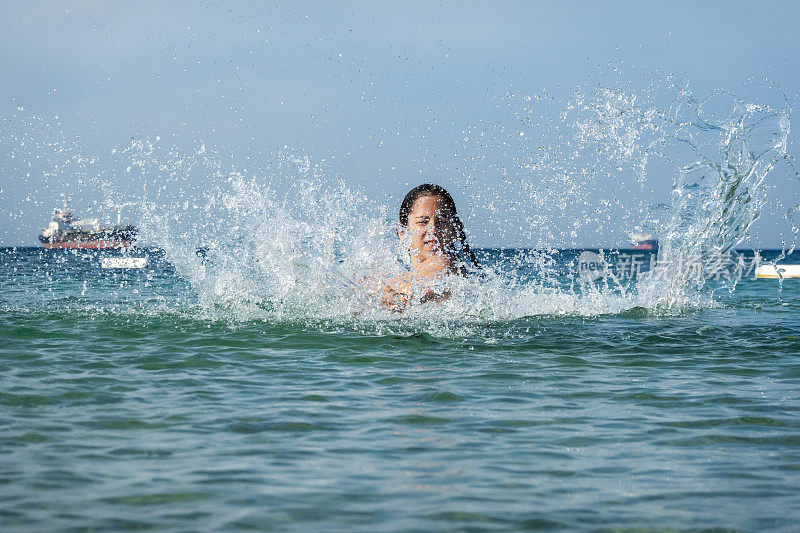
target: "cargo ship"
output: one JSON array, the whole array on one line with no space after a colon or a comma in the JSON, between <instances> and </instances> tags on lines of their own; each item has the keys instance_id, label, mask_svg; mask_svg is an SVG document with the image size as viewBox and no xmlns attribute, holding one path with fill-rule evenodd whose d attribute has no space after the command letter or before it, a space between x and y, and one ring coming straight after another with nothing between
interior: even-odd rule
<instances>
[{"instance_id":1,"label":"cargo ship","mask_svg":"<svg viewBox=\"0 0 800 533\"><path fill-rule=\"evenodd\" d=\"M74 249L90 249L94 250L128 248L135 240L138 231L134 225L121 225L118 218L118 225L111 227L101 227L97 218L73 220L71 211L65 206L61 209L57 209L50 223L38 238L46 249L57 249L61 248Z\"/></svg>"},{"instance_id":2,"label":"cargo ship","mask_svg":"<svg viewBox=\"0 0 800 533\"><path fill-rule=\"evenodd\" d=\"M658 240L654 238L651 234L637 233L633 233L631 236L632 250L648 251L657 252L658 250Z\"/></svg>"}]
</instances>

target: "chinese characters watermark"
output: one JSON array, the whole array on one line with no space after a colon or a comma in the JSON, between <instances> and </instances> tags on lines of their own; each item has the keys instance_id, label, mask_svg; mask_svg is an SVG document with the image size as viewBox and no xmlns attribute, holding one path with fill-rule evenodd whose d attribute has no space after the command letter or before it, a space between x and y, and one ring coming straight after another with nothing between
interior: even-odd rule
<instances>
[{"instance_id":1,"label":"chinese characters watermark","mask_svg":"<svg viewBox=\"0 0 800 533\"><path fill-rule=\"evenodd\" d=\"M736 283L745 277L755 279L757 267L765 262L758 252L749 255L737 252L721 254L708 258L697 255L680 256L673 258L657 257L656 253L616 252L605 254L583 250L576 260L575 268L580 279L585 282L591 282L601 279L614 279L618 281L627 281L646 274L655 278L662 277L679 278L699 284L712 281Z\"/></svg>"}]
</instances>

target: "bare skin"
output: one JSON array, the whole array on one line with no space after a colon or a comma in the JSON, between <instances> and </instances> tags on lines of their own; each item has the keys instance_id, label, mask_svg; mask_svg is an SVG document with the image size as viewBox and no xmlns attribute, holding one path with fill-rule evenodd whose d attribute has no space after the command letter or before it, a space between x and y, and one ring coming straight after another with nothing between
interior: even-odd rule
<instances>
[{"instance_id":1,"label":"bare skin","mask_svg":"<svg viewBox=\"0 0 800 533\"><path fill-rule=\"evenodd\" d=\"M430 301L441 302L450 297L449 291L437 293L430 287L435 280L457 272L457 259L452 251L457 238L457 233L453 219L441 196L424 196L417 199L410 210L407 227L401 227L399 233L401 239L408 248L411 258L411 268L409 272L389 280L382 290L382 305L393 311L401 312L413 302L425 303Z\"/></svg>"}]
</instances>

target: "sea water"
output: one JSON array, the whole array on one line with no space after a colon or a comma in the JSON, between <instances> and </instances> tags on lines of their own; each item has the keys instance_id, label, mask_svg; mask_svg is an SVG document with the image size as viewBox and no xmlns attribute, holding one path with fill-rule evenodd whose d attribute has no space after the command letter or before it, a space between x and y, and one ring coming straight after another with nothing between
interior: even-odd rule
<instances>
[{"instance_id":1,"label":"sea water","mask_svg":"<svg viewBox=\"0 0 800 533\"><path fill-rule=\"evenodd\" d=\"M430 333L394 317L379 327L351 322L265 317L234 319L225 310L212 314L160 251L149 251L150 267L143 270L103 270L98 254L5 248L0 253L0 450L0 515L5 530L71 530L147 529L170 530L368 530L673 529L793 530L800 508L800 282L744 278L712 307L659 315L638 307L605 315L547 314L499 320L454 319ZM480 253L487 263L501 252Z\"/></svg>"},{"instance_id":2,"label":"sea water","mask_svg":"<svg viewBox=\"0 0 800 533\"><path fill-rule=\"evenodd\" d=\"M476 208L502 213L509 225L532 228L531 247L477 250L483 268L466 278L452 279L449 301L416 306L401 315L382 308L368 288L402 269L403 253L391 221L396 206L369 199L308 154L286 148L265 169L231 167L205 145L188 154L153 139L114 151L114 169L92 181L112 198L137 198L125 187L142 186L137 204L142 241L155 246L129 252L150 259L147 269L101 269L103 253L17 248L0 249L0 524L9 530L253 530L336 531L523 530L794 530L800 513L800 281L754 279L754 263L799 262L791 247L757 253L736 249L768 204L769 173L786 161L790 109L743 101L726 92L700 98L682 90L670 106L657 108L624 91L601 88L576 94L560 117L560 143L538 145L531 130L466 132L462 150L481 145L462 182ZM565 250L555 244L574 234L634 222L660 234L658 255L608 250ZM665 197L637 201L631 191L649 193L655 159L673 170ZM480 176L502 167L510 174L505 188L492 196L480 188ZM94 172L93 159L61 147L62 167ZM584 213L572 224L557 224L570 209ZM526 104L516 109L528 124L537 111ZM621 223L609 217L619 207L629 214ZM119 168L132 178L113 181ZM465 221L470 236L481 230Z\"/></svg>"}]
</instances>

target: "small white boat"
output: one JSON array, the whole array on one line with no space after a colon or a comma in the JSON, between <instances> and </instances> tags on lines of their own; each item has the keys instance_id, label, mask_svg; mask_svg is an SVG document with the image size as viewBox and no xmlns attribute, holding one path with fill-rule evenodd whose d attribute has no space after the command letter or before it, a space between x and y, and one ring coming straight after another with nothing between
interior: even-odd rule
<instances>
[{"instance_id":1,"label":"small white boat","mask_svg":"<svg viewBox=\"0 0 800 533\"><path fill-rule=\"evenodd\" d=\"M755 273L755 278L764 278L775 279L780 277L785 278L800 278L800 265L796 264L784 265L778 265L768 264L764 264L757 267Z\"/></svg>"},{"instance_id":2,"label":"small white boat","mask_svg":"<svg viewBox=\"0 0 800 533\"><path fill-rule=\"evenodd\" d=\"M136 269L141 268L146 268L148 265L148 261L146 257L106 257L101 260L101 268L107 269L114 268L132 268Z\"/></svg>"}]
</instances>

